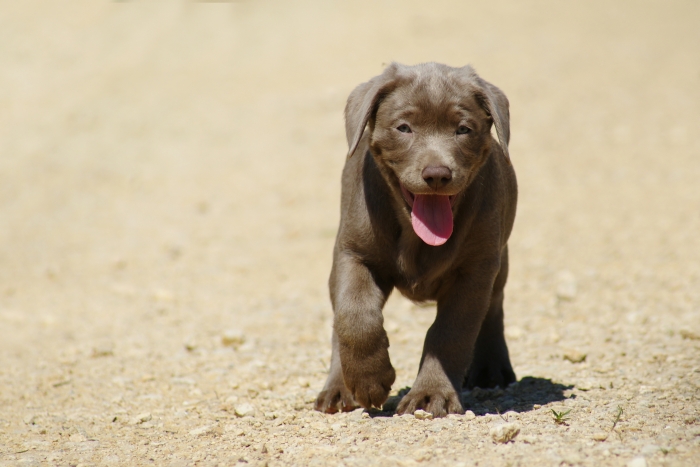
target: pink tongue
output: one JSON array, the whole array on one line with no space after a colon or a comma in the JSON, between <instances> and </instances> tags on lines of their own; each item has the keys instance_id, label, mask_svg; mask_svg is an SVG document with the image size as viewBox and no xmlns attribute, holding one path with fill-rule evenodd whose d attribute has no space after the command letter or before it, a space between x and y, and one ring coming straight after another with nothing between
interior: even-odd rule
<instances>
[{"instance_id":1,"label":"pink tongue","mask_svg":"<svg viewBox=\"0 0 700 467\"><path fill-rule=\"evenodd\" d=\"M438 246L444 244L449 238L453 231L453 218L449 196L435 195L421 195L415 194L411 216L412 220L412 225L416 234L426 243L433 246Z\"/></svg>"}]
</instances>

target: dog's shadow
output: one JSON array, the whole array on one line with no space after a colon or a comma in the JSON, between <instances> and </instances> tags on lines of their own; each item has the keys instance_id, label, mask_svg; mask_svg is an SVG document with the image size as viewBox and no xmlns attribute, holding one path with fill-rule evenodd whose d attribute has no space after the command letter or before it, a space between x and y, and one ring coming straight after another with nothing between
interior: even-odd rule
<instances>
[{"instance_id":1,"label":"dog's shadow","mask_svg":"<svg viewBox=\"0 0 700 467\"><path fill-rule=\"evenodd\" d=\"M470 410L477 416L502 413L513 411L521 413L533 410L535 405L543 406L552 402L556 402L575 397L575 395L565 396L565 391L573 389L574 386L555 383L548 379L530 376L526 376L519 381L510 385L505 389L498 388L488 389L476 388L462 392L462 403L466 411ZM380 411L370 412L370 416L393 416L401 399L411 388L405 388L400 390L398 395L390 397Z\"/></svg>"}]
</instances>

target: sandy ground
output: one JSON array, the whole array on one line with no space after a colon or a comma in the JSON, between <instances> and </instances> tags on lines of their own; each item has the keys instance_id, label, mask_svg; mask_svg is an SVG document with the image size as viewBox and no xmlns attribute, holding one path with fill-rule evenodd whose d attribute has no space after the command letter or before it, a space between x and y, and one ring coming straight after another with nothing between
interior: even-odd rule
<instances>
[{"instance_id":1,"label":"sandy ground","mask_svg":"<svg viewBox=\"0 0 700 467\"><path fill-rule=\"evenodd\" d=\"M72 1L39 3L27 0L0 5L0 465L330 465L691 466L700 463L700 5L696 1L544 2L329 2L245 1L233 3ZM326 285L339 211L339 178L346 151L341 112L348 92L394 60L410 64L434 60L457 66L469 63L510 96L512 120L511 155L521 184L519 211L510 245L511 269L506 302L507 335L518 383L505 390L464 393L468 414L433 421L358 412L329 416L311 410L329 363L331 314ZM413 383L424 334L435 312L394 295L384 311L397 378L394 391ZM495 443L489 432L507 421L521 430L512 443ZM569 413L557 425L551 410Z\"/></svg>"}]
</instances>

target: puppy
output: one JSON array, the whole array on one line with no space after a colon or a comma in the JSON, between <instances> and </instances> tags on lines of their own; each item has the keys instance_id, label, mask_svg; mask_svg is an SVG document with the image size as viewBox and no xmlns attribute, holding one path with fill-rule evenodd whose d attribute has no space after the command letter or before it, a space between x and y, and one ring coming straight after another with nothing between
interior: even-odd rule
<instances>
[{"instance_id":1,"label":"puppy","mask_svg":"<svg viewBox=\"0 0 700 467\"><path fill-rule=\"evenodd\" d=\"M383 326L382 308L394 287L412 301L437 301L437 317L427 332L416 381L398 405L398 414L412 413L421 408L437 417L452 413L464 413L460 397L461 388L505 386L515 380L503 331L503 299L508 270L507 242L514 222L517 197L516 178L508 156L509 122L508 100L500 89L480 78L471 67L455 68L435 63L406 66L394 63L378 76L358 86L348 98L345 114L349 152L342 176L341 219L335 245L329 285L334 314L331 366L328 378L316 401L315 409L328 413L381 406L386 400L396 375L388 354L389 341ZM490 135L493 124L498 140Z\"/></svg>"}]
</instances>

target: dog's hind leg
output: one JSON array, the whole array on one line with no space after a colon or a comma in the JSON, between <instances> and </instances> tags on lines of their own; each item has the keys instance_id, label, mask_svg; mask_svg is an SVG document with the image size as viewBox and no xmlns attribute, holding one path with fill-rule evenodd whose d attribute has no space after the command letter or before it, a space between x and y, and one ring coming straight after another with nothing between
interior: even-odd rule
<instances>
[{"instance_id":1,"label":"dog's hind leg","mask_svg":"<svg viewBox=\"0 0 700 467\"><path fill-rule=\"evenodd\" d=\"M504 334L504 314L503 310L504 288L506 284L508 272L508 250L506 245L502 253L500 270L494 282L493 290L488 312L482 324L474 350L473 359L464 381L464 387L471 389L475 387L488 388L499 386L504 388L517 379L513 371Z\"/></svg>"}]
</instances>

